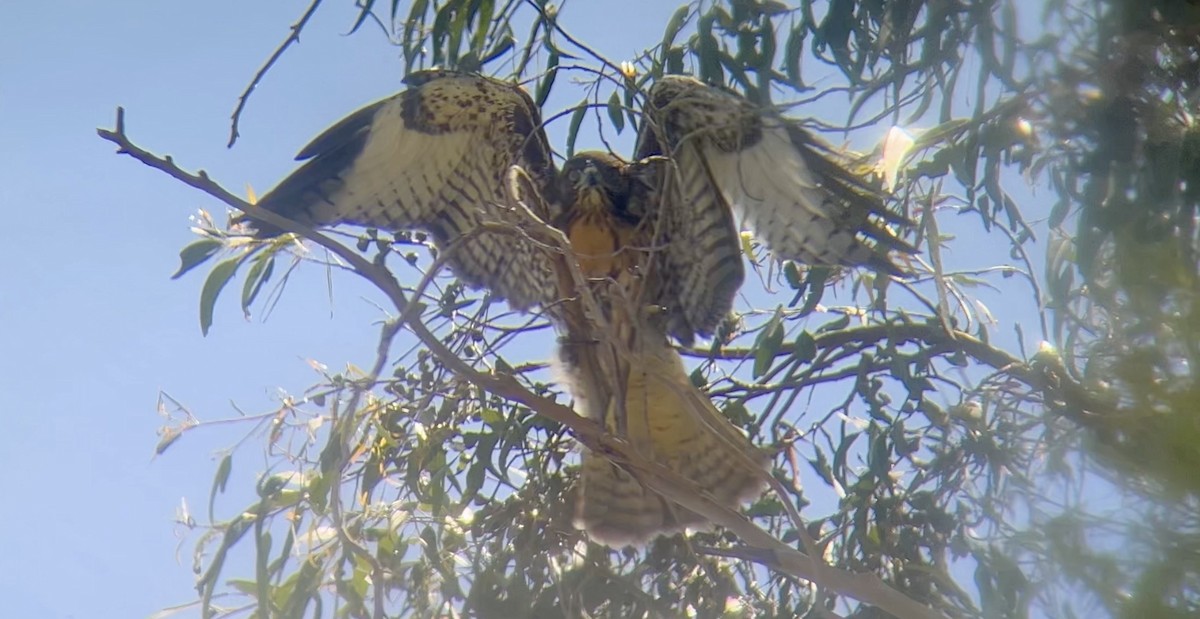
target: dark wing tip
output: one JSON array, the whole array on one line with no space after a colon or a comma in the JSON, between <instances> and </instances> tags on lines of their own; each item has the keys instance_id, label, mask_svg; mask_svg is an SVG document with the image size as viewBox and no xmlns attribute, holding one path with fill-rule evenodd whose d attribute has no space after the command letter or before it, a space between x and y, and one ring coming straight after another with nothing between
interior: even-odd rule
<instances>
[{"instance_id":1,"label":"dark wing tip","mask_svg":"<svg viewBox=\"0 0 1200 619\"><path fill-rule=\"evenodd\" d=\"M797 121L787 120L787 126L790 138L803 157L810 170L822 180L832 196L851 212L856 213L850 220L856 220L861 236L866 238L877 253L865 266L899 277L911 277L911 273L902 270L886 257L893 253L912 255L921 253L918 248L900 236L916 227L916 221L887 207L888 194L875 182L868 180L870 169L861 161L838 151L806 130Z\"/></svg>"},{"instance_id":2,"label":"dark wing tip","mask_svg":"<svg viewBox=\"0 0 1200 619\"><path fill-rule=\"evenodd\" d=\"M311 159L343 148L346 143L362 138L369 129L379 109L387 104L404 95L403 93L382 99L357 110L336 123L324 131L311 141L296 155L295 159L299 161Z\"/></svg>"},{"instance_id":3,"label":"dark wing tip","mask_svg":"<svg viewBox=\"0 0 1200 619\"><path fill-rule=\"evenodd\" d=\"M341 178L353 164L366 145L371 125L379 109L395 98L391 97L371 104L354 112L323 132L301 151L297 159L307 161L259 199L256 205L261 208L307 224L323 224L336 222L312 221L313 209L322 202L328 202L330 193L341 182ZM241 216L235 223L245 222L251 226L255 237L268 238L280 235L284 231L248 216Z\"/></svg>"}]
</instances>

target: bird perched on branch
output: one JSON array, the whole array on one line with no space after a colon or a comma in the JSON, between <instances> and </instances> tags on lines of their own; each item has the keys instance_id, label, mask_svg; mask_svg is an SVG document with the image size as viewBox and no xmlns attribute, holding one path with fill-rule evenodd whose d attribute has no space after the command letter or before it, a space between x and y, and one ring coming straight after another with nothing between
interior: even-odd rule
<instances>
[{"instance_id":1,"label":"bird perched on branch","mask_svg":"<svg viewBox=\"0 0 1200 619\"><path fill-rule=\"evenodd\" d=\"M648 90L635 159L630 163L608 153L580 152L556 169L537 106L520 86L478 75L428 70L407 77L407 90L356 111L320 135L297 156L306 162L259 201L257 206L309 225L357 224L387 230L427 230L459 279L503 297L516 309L547 308L560 329L560 353L577 405L644 456L677 472L718 503L734 508L764 487L766 457L693 386L670 338L689 344L696 335L710 335L728 313L745 274L737 216L779 257L817 265L866 265L888 273L898 273L888 254L914 250L887 227L907 221L885 209L877 191L845 167L840 157L792 121L725 90L683 76L662 77ZM703 523L703 518L644 487L633 475L601 456L584 453L575 521L596 540L612 545L639 544L656 535ZM566 278L553 265L565 256L523 232L511 207L510 170L517 166L546 208L536 215L565 235L576 279ZM586 297L596 305L582 322L554 309ZM260 237L279 233L264 224L257 226Z\"/></svg>"}]
</instances>

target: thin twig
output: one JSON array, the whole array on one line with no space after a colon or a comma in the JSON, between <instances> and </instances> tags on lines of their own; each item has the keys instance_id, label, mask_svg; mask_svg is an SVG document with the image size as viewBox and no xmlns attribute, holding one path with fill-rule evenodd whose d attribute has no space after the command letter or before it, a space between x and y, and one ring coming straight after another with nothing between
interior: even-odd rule
<instances>
[{"instance_id":1,"label":"thin twig","mask_svg":"<svg viewBox=\"0 0 1200 619\"><path fill-rule=\"evenodd\" d=\"M1112 407L1091 396L1085 387L1072 379L1061 362L1049 356L1041 356L1027 362L991 345L964 331L958 330L947 332L940 323L893 323L867 326L816 335L813 341L818 352L851 345L866 347L887 339L896 345L912 342L919 342L945 352L960 352L1036 390L1053 396L1064 405L1058 410L1083 425L1112 413ZM757 352L749 348L723 348L717 351L706 349L680 347L679 352L686 356L708 359L729 360L754 359ZM780 350L775 357L794 355L793 350ZM755 385L756 389L766 389L770 386Z\"/></svg>"},{"instance_id":2,"label":"thin twig","mask_svg":"<svg viewBox=\"0 0 1200 619\"><path fill-rule=\"evenodd\" d=\"M239 136L239 123L240 117L251 94L288 47L299 42L299 35L320 4L322 0L314 0L295 24L291 25L289 34L259 69L239 98L231 119L231 125L230 136L227 147L231 148Z\"/></svg>"}]
</instances>

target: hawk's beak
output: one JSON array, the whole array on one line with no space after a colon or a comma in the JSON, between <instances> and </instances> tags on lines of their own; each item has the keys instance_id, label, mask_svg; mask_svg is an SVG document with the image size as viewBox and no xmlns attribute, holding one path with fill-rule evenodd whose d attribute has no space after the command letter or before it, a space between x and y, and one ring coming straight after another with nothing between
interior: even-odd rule
<instances>
[{"instance_id":1,"label":"hawk's beak","mask_svg":"<svg viewBox=\"0 0 1200 619\"><path fill-rule=\"evenodd\" d=\"M600 184L600 175L598 170L593 164L587 164L582 170L576 182L576 189L579 190L595 187Z\"/></svg>"}]
</instances>

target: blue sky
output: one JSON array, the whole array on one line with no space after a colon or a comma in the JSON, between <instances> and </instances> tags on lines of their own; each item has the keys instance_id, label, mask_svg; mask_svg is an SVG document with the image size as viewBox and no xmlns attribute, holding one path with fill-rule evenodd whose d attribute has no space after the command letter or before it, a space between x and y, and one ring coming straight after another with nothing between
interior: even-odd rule
<instances>
[{"instance_id":1,"label":"blue sky","mask_svg":"<svg viewBox=\"0 0 1200 619\"><path fill-rule=\"evenodd\" d=\"M203 168L236 193L251 184L260 194L293 168L292 156L307 140L340 116L398 89L403 72L398 52L373 28L343 37L355 14L350 2L330 0L255 93L241 121L242 137L234 149L226 149L230 112L246 83L306 6L308 1L6 2L0 7L0 199L7 221L0 236L0 386L6 397L0 440L0 593L7 617L137 618L194 598L191 553L195 535L182 539L172 520L182 498L199 514L203 512L219 449L242 436L243 429L209 429L186 436L163 456L154 459L155 431L166 422L154 410L161 389L206 420L235 416L234 404L250 413L271 410L283 390L298 392L316 380L308 358L337 367L369 364L376 335L374 295L347 276L336 278L332 303L319 268L301 274L268 320L244 320L231 297L219 304L213 331L201 338L197 309L202 269L181 281L170 281L180 247L192 240L187 216L204 207L223 219L225 209L205 196L123 156L95 135L95 127L112 127L116 105L125 106L128 133L144 148L174 156L185 169ZM603 3L580 1L568 7L568 27L615 59L626 59L660 38L662 24L676 2L611 2L626 20L600 37ZM249 484L264 464L239 457L232 486Z\"/></svg>"}]
</instances>

